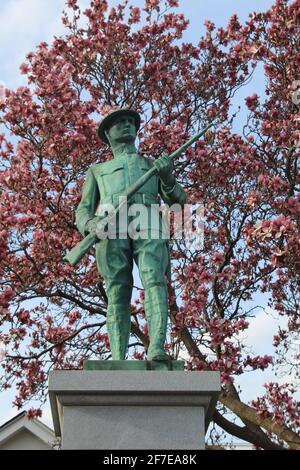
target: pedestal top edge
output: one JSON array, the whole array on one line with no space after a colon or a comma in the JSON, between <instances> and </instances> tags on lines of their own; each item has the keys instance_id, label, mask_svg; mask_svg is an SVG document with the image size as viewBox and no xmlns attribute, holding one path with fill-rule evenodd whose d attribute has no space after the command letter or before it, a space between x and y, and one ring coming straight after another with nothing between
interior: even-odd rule
<instances>
[{"instance_id":1,"label":"pedestal top edge","mask_svg":"<svg viewBox=\"0 0 300 470\"><path fill-rule=\"evenodd\" d=\"M69 370L56 370L49 373L49 391L84 392L102 391L103 393L116 391L129 392L162 392L166 391L203 393L207 392L220 391L220 376L219 372L187 371L115 371Z\"/></svg>"}]
</instances>

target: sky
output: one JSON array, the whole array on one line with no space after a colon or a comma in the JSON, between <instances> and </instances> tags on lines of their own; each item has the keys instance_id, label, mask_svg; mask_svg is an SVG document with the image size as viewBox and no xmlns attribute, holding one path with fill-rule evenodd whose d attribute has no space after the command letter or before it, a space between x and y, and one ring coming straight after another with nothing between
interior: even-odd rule
<instances>
[{"instance_id":1,"label":"sky","mask_svg":"<svg viewBox=\"0 0 300 470\"><path fill-rule=\"evenodd\" d=\"M61 22L61 13L64 8L65 0L0 0L0 84L13 89L26 83L26 79L19 71L19 67L24 60L27 53L32 50L42 41L50 43L53 37L64 34L64 28ZM204 31L203 22L207 19L211 20L218 26L225 26L232 15L236 13L241 21L245 20L251 11L264 11L274 4L274 0L180 0L180 9L191 22L184 37L185 41L196 42ZM271 354L272 350L266 350L266 345L272 345L272 337L276 330L276 323L271 315L266 315L262 309L250 323L246 341L257 354ZM244 399L255 399L258 393L263 393L262 383L274 379L272 373L266 373L255 372L244 376L239 382L243 389L242 395ZM241 89L234 102L234 107L244 103L244 98L255 92L263 94L264 77L260 69L248 86ZM10 391L0 396L0 426L19 412L10 405L14 393ZM42 420L52 428L52 423L49 405L47 405ZM89 0L80 0L79 4L83 11L89 4ZM144 4L142 0L135 0L131 2L137 6ZM119 1L111 0L110 5L115 5Z\"/></svg>"},{"instance_id":2,"label":"sky","mask_svg":"<svg viewBox=\"0 0 300 470\"><path fill-rule=\"evenodd\" d=\"M0 0L0 81L10 88L25 84L25 77L19 73L19 66L25 59L26 54L30 51L35 49L36 45L42 41L50 42L54 35L60 36L65 31L60 19L65 4L64 0ZM224 26L235 12L243 22L251 11L262 11L270 7L275 2L271 0L180 0L180 9L190 21L190 25L185 35L185 39L192 42L197 40L204 31L203 23L207 18L214 22L217 26ZM80 0L78 3L83 11L89 4L89 0ZM139 6L143 5L143 0L133 0L135 5ZM110 0L109 4L113 6L118 3L118 0Z\"/></svg>"}]
</instances>

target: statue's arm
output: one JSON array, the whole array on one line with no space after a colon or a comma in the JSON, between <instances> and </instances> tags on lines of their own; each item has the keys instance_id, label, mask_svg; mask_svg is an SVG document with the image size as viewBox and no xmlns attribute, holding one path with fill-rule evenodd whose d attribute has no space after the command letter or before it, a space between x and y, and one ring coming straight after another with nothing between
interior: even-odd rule
<instances>
[{"instance_id":1,"label":"statue's arm","mask_svg":"<svg viewBox=\"0 0 300 470\"><path fill-rule=\"evenodd\" d=\"M172 159L168 155L164 155L153 162L153 166L155 167L159 177L159 192L163 199L165 203L170 206L174 204L180 204L182 208L186 201L186 194L184 190L181 185L177 182L173 172L174 167L174 163Z\"/></svg>"},{"instance_id":2,"label":"statue's arm","mask_svg":"<svg viewBox=\"0 0 300 470\"><path fill-rule=\"evenodd\" d=\"M89 231L87 228L87 223L95 217L95 212L100 199L100 196L98 186L91 167L87 172L84 184L83 183L81 200L76 210L75 215L75 222L78 229L80 233L84 236L88 235Z\"/></svg>"},{"instance_id":3,"label":"statue's arm","mask_svg":"<svg viewBox=\"0 0 300 470\"><path fill-rule=\"evenodd\" d=\"M159 192L164 201L164 202L170 206L177 203L181 205L183 207L186 201L186 193L182 187L176 180L175 177L171 183L172 184L166 185L160 180L159 181Z\"/></svg>"}]
</instances>

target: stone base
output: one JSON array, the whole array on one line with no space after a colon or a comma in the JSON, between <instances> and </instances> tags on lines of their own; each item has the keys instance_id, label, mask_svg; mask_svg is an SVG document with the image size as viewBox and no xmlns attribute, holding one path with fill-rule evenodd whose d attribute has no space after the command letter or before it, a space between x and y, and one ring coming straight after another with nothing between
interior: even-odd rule
<instances>
[{"instance_id":1,"label":"stone base","mask_svg":"<svg viewBox=\"0 0 300 470\"><path fill-rule=\"evenodd\" d=\"M204 449L205 430L208 425L220 391L219 373L215 372L146 370L99 370L67 371L51 371L49 381L49 394L56 436L62 436L62 449L103 449L107 450L122 449L146 449L167 450ZM108 363L117 361L94 361ZM148 361L128 361L145 363Z\"/></svg>"}]
</instances>

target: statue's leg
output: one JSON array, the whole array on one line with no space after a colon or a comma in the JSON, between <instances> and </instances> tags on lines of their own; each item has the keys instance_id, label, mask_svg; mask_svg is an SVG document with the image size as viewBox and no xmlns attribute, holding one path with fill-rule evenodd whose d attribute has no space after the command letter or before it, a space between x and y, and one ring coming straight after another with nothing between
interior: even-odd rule
<instances>
[{"instance_id":1,"label":"statue's leg","mask_svg":"<svg viewBox=\"0 0 300 470\"><path fill-rule=\"evenodd\" d=\"M164 350L167 329L168 309L168 300L166 287L161 285L155 285L145 289L145 312L149 327L150 344L147 353L148 360L167 360L169 357Z\"/></svg>"},{"instance_id":2,"label":"statue's leg","mask_svg":"<svg viewBox=\"0 0 300 470\"><path fill-rule=\"evenodd\" d=\"M96 257L98 270L103 277L105 282L106 293L108 298L107 319L107 329L112 357L113 360L121 360L125 359L128 347L130 332L130 303L131 299L133 282L132 271L133 264L130 240L122 240L118 239L112 240L109 239L100 241L96 245Z\"/></svg>"},{"instance_id":3,"label":"statue's leg","mask_svg":"<svg viewBox=\"0 0 300 470\"><path fill-rule=\"evenodd\" d=\"M128 348L130 332L130 307L126 304L108 304L107 315L107 321L106 323L110 346L111 354L113 360L125 360Z\"/></svg>"},{"instance_id":4,"label":"statue's leg","mask_svg":"<svg viewBox=\"0 0 300 470\"><path fill-rule=\"evenodd\" d=\"M166 279L166 273L168 262L168 254L166 242L165 240L138 239L133 241L135 260L138 266L141 279L145 292L145 312L148 325L150 340L150 344L147 353L148 360L167 360L171 358L164 351L167 328L168 312L168 299Z\"/></svg>"}]
</instances>

